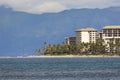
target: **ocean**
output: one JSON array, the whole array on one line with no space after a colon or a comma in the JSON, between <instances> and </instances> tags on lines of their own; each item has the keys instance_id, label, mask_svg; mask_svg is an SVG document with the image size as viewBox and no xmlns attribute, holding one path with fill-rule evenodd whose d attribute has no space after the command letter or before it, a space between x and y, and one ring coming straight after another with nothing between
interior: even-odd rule
<instances>
[{"instance_id":1,"label":"ocean","mask_svg":"<svg viewBox=\"0 0 120 80\"><path fill-rule=\"evenodd\" d=\"M110 58L0 58L0 80L120 80L120 58L112 58L108 57Z\"/></svg>"}]
</instances>

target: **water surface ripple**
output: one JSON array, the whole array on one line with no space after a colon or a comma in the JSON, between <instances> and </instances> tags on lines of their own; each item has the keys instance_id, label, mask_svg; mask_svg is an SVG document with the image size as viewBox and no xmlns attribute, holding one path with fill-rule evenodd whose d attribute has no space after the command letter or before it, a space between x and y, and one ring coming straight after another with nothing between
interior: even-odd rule
<instances>
[{"instance_id":1,"label":"water surface ripple","mask_svg":"<svg viewBox=\"0 0 120 80\"><path fill-rule=\"evenodd\" d=\"M120 58L35 58L37 59L31 58L1 58L0 61L0 80L120 80Z\"/></svg>"}]
</instances>

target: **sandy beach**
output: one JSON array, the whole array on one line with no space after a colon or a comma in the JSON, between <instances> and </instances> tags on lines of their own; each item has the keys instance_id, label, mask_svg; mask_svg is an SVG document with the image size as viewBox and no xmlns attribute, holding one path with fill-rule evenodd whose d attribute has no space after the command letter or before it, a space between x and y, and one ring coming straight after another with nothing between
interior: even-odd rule
<instances>
[{"instance_id":1,"label":"sandy beach","mask_svg":"<svg viewBox=\"0 0 120 80\"><path fill-rule=\"evenodd\" d=\"M28 56L25 58L90 58L88 57L93 58L95 58L99 57L97 58L102 57L120 57L120 56L114 56L102 55L87 55L89 56L85 55L80 56L74 55L67 55L55 56L43 55L39 56L35 56L31 55L33 56Z\"/></svg>"},{"instance_id":2,"label":"sandy beach","mask_svg":"<svg viewBox=\"0 0 120 80\"><path fill-rule=\"evenodd\" d=\"M120 56L114 55L115 56L102 55L80 55L82 56L78 55L60 55L56 56L58 55L52 56L54 55L50 56L52 55L41 55L39 56L35 55L32 55L28 56L19 56L13 57L9 56L5 57L4 55L4 57L0 57L1 58L107 58L105 57L112 58L120 58Z\"/></svg>"}]
</instances>

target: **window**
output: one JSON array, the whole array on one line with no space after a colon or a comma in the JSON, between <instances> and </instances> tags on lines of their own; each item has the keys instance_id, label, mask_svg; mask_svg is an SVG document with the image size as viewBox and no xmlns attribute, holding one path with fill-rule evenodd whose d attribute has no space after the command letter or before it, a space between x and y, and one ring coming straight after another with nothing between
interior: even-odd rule
<instances>
[{"instance_id":1,"label":"window","mask_svg":"<svg viewBox=\"0 0 120 80\"><path fill-rule=\"evenodd\" d=\"M112 33L108 33L108 37L112 37Z\"/></svg>"},{"instance_id":2,"label":"window","mask_svg":"<svg viewBox=\"0 0 120 80\"><path fill-rule=\"evenodd\" d=\"M107 32L107 30L103 30L103 33L106 34Z\"/></svg>"},{"instance_id":3,"label":"window","mask_svg":"<svg viewBox=\"0 0 120 80\"><path fill-rule=\"evenodd\" d=\"M108 33L112 33L112 29L108 29Z\"/></svg>"},{"instance_id":4,"label":"window","mask_svg":"<svg viewBox=\"0 0 120 80\"><path fill-rule=\"evenodd\" d=\"M120 29L118 30L119 32L120 34Z\"/></svg>"},{"instance_id":5,"label":"window","mask_svg":"<svg viewBox=\"0 0 120 80\"><path fill-rule=\"evenodd\" d=\"M113 32L113 36L117 36L117 29L114 29Z\"/></svg>"}]
</instances>

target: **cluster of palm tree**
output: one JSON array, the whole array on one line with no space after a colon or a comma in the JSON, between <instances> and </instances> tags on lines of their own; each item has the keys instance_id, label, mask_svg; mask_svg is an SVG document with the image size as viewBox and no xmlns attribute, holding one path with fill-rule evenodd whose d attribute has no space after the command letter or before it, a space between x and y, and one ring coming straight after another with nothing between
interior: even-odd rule
<instances>
[{"instance_id":1,"label":"cluster of palm tree","mask_svg":"<svg viewBox=\"0 0 120 80\"><path fill-rule=\"evenodd\" d=\"M111 47L107 48L107 45L104 44L104 40L100 38L96 40L96 43L87 43L73 44L69 45L65 44L57 44L51 45L49 44L43 47L43 51L44 49L43 54L44 55L108 55L115 54L120 55L120 39L116 40L113 44L113 42L109 42L109 46ZM41 50L39 49L37 49L36 52L40 53Z\"/></svg>"},{"instance_id":2,"label":"cluster of palm tree","mask_svg":"<svg viewBox=\"0 0 120 80\"><path fill-rule=\"evenodd\" d=\"M108 43L109 45L109 49L111 54L115 54L120 55L120 39L113 39L115 38L111 39L112 40Z\"/></svg>"}]
</instances>

